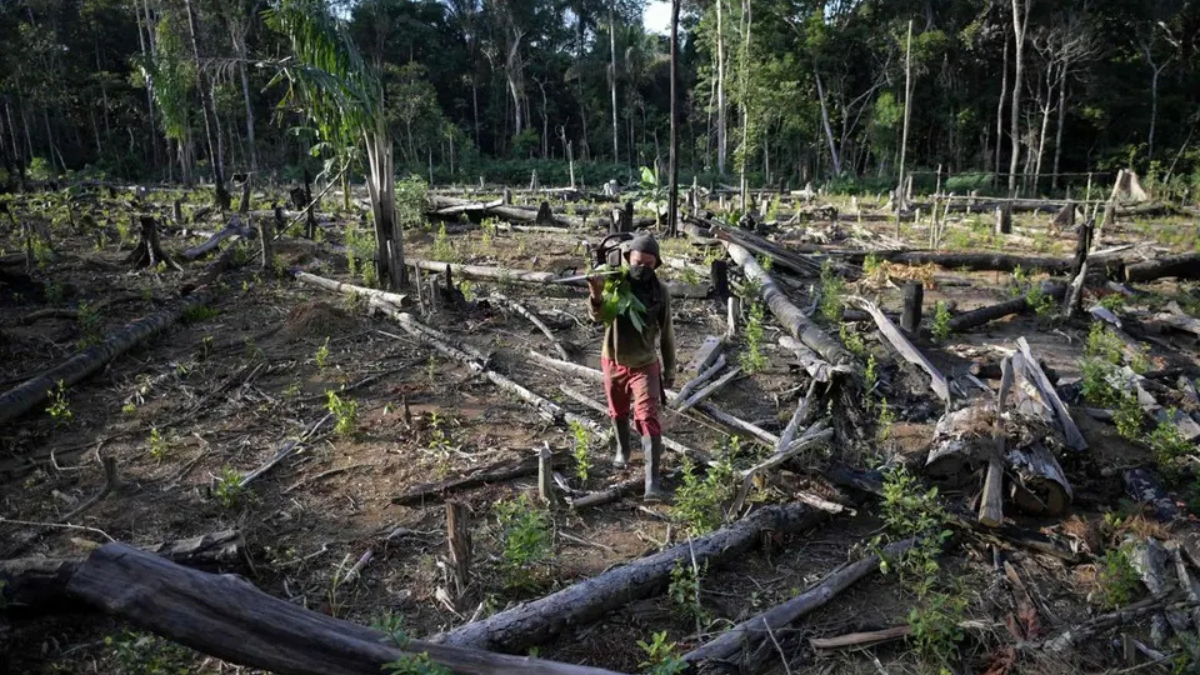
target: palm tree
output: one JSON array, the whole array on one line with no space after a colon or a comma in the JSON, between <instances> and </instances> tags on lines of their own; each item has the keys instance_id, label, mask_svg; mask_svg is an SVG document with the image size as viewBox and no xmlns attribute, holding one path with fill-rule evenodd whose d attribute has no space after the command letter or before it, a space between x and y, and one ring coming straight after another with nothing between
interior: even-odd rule
<instances>
[{"instance_id":1,"label":"palm tree","mask_svg":"<svg viewBox=\"0 0 1200 675\"><path fill-rule=\"evenodd\" d=\"M271 83L286 82L287 90L284 102L298 105L324 141L335 147L344 147L361 142L365 147L368 169L367 184L374 218L379 278L392 289L406 285L402 232L397 222L393 160L393 145L384 108L384 88L379 70L365 62L351 40L344 23L335 19L321 0L282 0L266 14L267 25L289 39L292 56L277 64L279 71Z\"/></svg>"}]
</instances>

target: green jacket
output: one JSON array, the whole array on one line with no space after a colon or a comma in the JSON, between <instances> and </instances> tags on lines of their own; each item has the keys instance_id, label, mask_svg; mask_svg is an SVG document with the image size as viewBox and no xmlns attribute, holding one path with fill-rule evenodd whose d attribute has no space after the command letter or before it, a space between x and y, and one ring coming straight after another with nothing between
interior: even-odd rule
<instances>
[{"instance_id":1,"label":"green jacket","mask_svg":"<svg viewBox=\"0 0 1200 675\"><path fill-rule=\"evenodd\" d=\"M676 353L670 294L665 284L659 281L661 299L655 316L647 316L643 331L639 332L625 315L620 315L605 327L602 357L625 367L636 368L644 367L658 361L656 345L661 339L662 363L662 376L664 382L673 380L676 372ZM594 321L600 321L601 304L590 302L590 315Z\"/></svg>"}]
</instances>

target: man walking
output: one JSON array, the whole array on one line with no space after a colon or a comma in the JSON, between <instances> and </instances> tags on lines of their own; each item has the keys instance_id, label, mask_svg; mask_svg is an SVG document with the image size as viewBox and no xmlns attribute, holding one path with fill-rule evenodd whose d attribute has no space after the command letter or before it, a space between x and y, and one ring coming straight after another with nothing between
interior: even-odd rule
<instances>
[{"instance_id":1,"label":"man walking","mask_svg":"<svg viewBox=\"0 0 1200 675\"><path fill-rule=\"evenodd\" d=\"M639 329L626 314L619 314L606 323L602 353L602 366L609 413L612 420L617 440L617 450L613 462L617 468L624 468L631 459L632 447L629 416L632 408L633 420L641 437L645 461L645 501L663 501L664 495L660 482L663 450L658 413L665 389L673 386L676 363L674 331L668 289L657 277L655 271L661 264L658 242L651 235L639 235L630 242L624 256L628 269L628 277L633 295L645 306L644 325ZM605 278L589 278L590 309L593 320L601 321ZM661 363L658 356L658 343L661 343Z\"/></svg>"}]
</instances>

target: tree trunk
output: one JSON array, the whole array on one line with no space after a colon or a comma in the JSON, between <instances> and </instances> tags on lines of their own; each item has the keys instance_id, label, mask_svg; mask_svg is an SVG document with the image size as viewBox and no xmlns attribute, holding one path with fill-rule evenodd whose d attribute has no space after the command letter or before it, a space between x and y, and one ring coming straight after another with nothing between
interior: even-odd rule
<instances>
[{"instance_id":1,"label":"tree trunk","mask_svg":"<svg viewBox=\"0 0 1200 675\"><path fill-rule=\"evenodd\" d=\"M1004 317L1025 312L1031 308L1025 295L993 305L982 307L953 317L949 322L949 329L954 332L960 332L974 328ZM1055 283L1043 285L1043 292L1055 300L1061 300L1066 292L1066 284Z\"/></svg>"},{"instance_id":2,"label":"tree trunk","mask_svg":"<svg viewBox=\"0 0 1200 675\"><path fill-rule=\"evenodd\" d=\"M231 33L233 37L234 47L239 59L238 67L242 88L246 119L247 149L251 171L258 171L255 132L255 122L246 67L247 56L246 35L238 31L236 25Z\"/></svg>"},{"instance_id":3,"label":"tree trunk","mask_svg":"<svg viewBox=\"0 0 1200 675\"><path fill-rule=\"evenodd\" d=\"M610 7L609 13L610 25L610 71L609 75L612 111L613 147L613 163L619 163L618 123L617 90L617 67L615 37L615 20L613 11Z\"/></svg>"},{"instance_id":4,"label":"tree trunk","mask_svg":"<svg viewBox=\"0 0 1200 675\"><path fill-rule=\"evenodd\" d=\"M63 386L70 387L102 369L106 364L153 336L164 331L180 319L188 310L205 305L211 299L207 293L199 293L174 307L137 320L112 333L101 343L87 348L39 376L20 385L0 395L0 425L8 423L33 408L46 398L47 394L62 382Z\"/></svg>"},{"instance_id":5,"label":"tree trunk","mask_svg":"<svg viewBox=\"0 0 1200 675\"><path fill-rule=\"evenodd\" d=\"M724 176L726 171L727 155L727 106L725 90L725 46L722 8L725 0L716 0L717 38L717 167L719 176Z\"/></svg>"},{"instance_id":6,"label":"tree trunk","mask_svg":"<svg viewBox=\"0 0 1200 675\"><path fill-rule=\"evenodd\" d=\"M1125 277L1127 282L1146 282L1165 277L1174 277L1180 279L1200 279L1200 253L1193 253L1173 256L1162 257L1129 265L1125 269Z\"/></svg>"},{"instance_id":7,"label":"tree trunk","mask_svg":"<svg viewBox=\"0 0 1200 675\"><path fill-rule=\"evenodd\" d=\"M184 0L188 21L188 28L198 80L198 88L200 92L203 116L209 151L209 158L214 174L215 200L217 206L223 210L229 210L231 198L225 185L221 155L221 145L219 124L211 96L212 91L209 86L207 73L201 64L197 20L191 0Z\"/></svg>"},{"instance_id":8,"label":"tree trunk","mask_svg":"<svg viewBox=\"0 0 1200 675\"><path fill-rule=\"evenodd\" d=\"M672 0L670 60L670 116L669 181L668 216L668 236L673 237L678 236L678 133L678 89L679 85L678 48L678 26L681 0Z\"/></svg>"},{"instance_id":9,"label":"tree trunk","mask_svg":"<svg viewBox=\"0 0 1200 675\"><path fill-rule=\"evenodd\" d=\"M834 175L835 178L841 174L841 159L836 147L830 124L825 94L820 74L814 58L814 74L821 111L822 121L822 125L829 148Z\"/></svg>"},{"instance_id":10,"label":"tree trunk","mask_svg":"<svg viewBox=\"0 0 1200 675\"><path fill-rule=\"evenodd\" d=\"M1067 98L1066 93L1069 64L1064 63L1059 74L1059 91L1058 116L1055 140L1055 146L1051 185L1052 191L1058 190L1060 163L1062 151L1063 133L1065 122L1065 115Z\"/></svg>"},{"instance_id":11,"label":"tree trunk","mask_svg":"<svg viewBox=\"0 0 1200 675\"><path fill-rule=\"evenodd\" d=\"M904 209L908 197L905 184L906 156L911 110L911 49L913 21L910 19L908 23L905 58L905 102L899 165L899 183L897 189L897 197L895 201L898 211Z\"/></svg>"},{"instance_id":12,"label":"tree trunk","mask_svg":"<svg viewBox=\"0 0 1200 675\"><path fill-rule=\"evenodd\" d=\"M823 521L829 515L804 505L766 507L729 527L654 555L636 560L542 598L436 636L432 640L442 644L516 653L549 641L570 627L586 625L631 602L659 594L667 588L672 571L679 561L695 561L712 569L723 564L740 559L761 540L762 534L769 532L775 535L801 532Z\"/></svg>"},{"instance_id":13,"label":"tree trunk","mask_svg":"<svg viewBox=\"0 0 1200 675\"><path fill-rule=\"evenodd\" d=\"M1015 197L1017 192L1016 177L1020 154L1020 102L1023 74L1023 61L1025 32L1028 20L1030 0L1026 0L1024 16L1021 12L1021 0L1012 0L1012 14L1015 50L1014 51L1015 65L1014 82L1010 115L1011 152L1008 181L1008 191L1010 197Z\"/></svg>"},{"instance_id":14,"label":"tree trunk","mask_svg":"<svg viewBox=\"0 0 1200 675\"><path fill-rule=\"evenodd\" d=\"M188 569L160 557L119 543L111 543L94 552L70 577L65 592L74 599L120 617L133 624L223 660L286 675L365 675L379 673L385 664L421 654L457 673L482 675L615 675L612 671L557 663L528 657L510 657L412 640L404 642L405 651L389 644L391 640L383 633L315 612L264 593L236 575L215 575Z\"/></svg>"}]
</instances>

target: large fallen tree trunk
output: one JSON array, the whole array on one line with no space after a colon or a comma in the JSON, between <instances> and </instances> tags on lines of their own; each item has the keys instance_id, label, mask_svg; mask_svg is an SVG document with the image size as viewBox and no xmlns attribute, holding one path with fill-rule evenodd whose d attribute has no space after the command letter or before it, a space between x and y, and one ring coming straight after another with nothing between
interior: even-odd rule
<instances>
[{"instance_id":1,"label":"large fallen tree trunk","mask_svg":"<svg viewBox=\"0 0 1200 675\"><path fill-rule=\"evenodd\" d=\"M135 625L220 659L285 675L378 675L388 663L412 660L421 654L455 672L479 675L614 675L612 671L530 658L491 654L477 650L407 640L400 649L383 633L305 609L293 603L267 595L242 578L232 575L214 575L189 569L118 542L101 547L71 573L65 591L71 598L119 617Z\"/></svg>"},{"instance_id":2,"label":"large fallen tree trunk","mask_svg":"<svg viewBox=\"0 0 1200 675\"><path fill-rule=\"evenodd\" d=\"M210 294L201 292L191 296L174 307L137 320L113 333L100 343L86 348L52 369L0 395L0 426L29 411L46 398L47 394L61 382L63 386L70 387L102 369L109 362L155 335L164 331L178 321L188 311L206 304L210 299Z\"/></svg>"},{"instance_id":3,"label":"large fallen tree trunk","mask_svg":"<svg viewBox=\"0 0 1200 675\"><path fill-rule=\"evenodd\" d=\"M452 275L463 278L501 283L523 283L545 285L559 285L586 289L587 283L586 279L569 277L562 281L555 273L453 263L420 259L408 259L407 264L426 271L444 273L448 267ZM707 298L711 292L707 286L671 282L666 284L671 297L698 299Z\"/></svg>"},{"instance_id":4,"label":"large fallen tree trunk","mask_svg":"<svg viewBox=\"0 0 1200 675\"><path fill-rule=\"evenodd\" d=\"M1127 265L1125 269L1125 277L1127 282L1143 282L1150 281L1165 277L1175 277L1181 279L1200 279L1200 252L1175 256L1163 257Z\"/></svg>"},{"instance_id":5,"label":"large fallen tree trunk","mask_svg":"<svg viewBox=\"0 0 1200 675\"><path fill-rule=\"evenodd\" d=\"M777 320L791 335L816 352L828 362L834 365L840 365L851 362L852 356L844 347L808 318L800 309L790 302L772 278L758 263L750 252L739 244L727 242L726 247L730 255L738 265L742 267L746 276L759 284L760 294Z\"/></svg>"},{"instance_id":6,"label":"large fallen tree trunk","mask_svg":"<svg viewBox=\"0 0 1200 675\"><path fill-rule=\"evenodd\" d=\"M756 644L768 639L770 633L781 629L823 606L848 587L877 570L881 562L880 556L874 555L862 560L842 565L828 574L818 583L792 599L727 630L718 637L684 655L682 660L704 672L706 662L736 662L740 653L750 658ZM885 559L892 560L906 551L915 543L910 539L888 545L883 551ZM731 670L750 673L762 672L761 664L743 663Z\"/></svg>"},{"instance_id":7,"label":"large fallen tree trunk","mask_svg":"<svg viewBox=\"0 0 1200 675\"><path fill-rule=\"evenodd\" d=\"M201 244L186 250L182 253L183 257L189 260L194 260L202 257L217 249L221 242L232 237L249 237L253 232L251 228L242 226L239 217L235 215L227 227L211 236L208 240Z\"/></svg>"},{"instance_id":8,"label":"large fallen tree trunk","mask_svg":"<svg viewBox=\"0 0 1200 675\"><path fill-rule=\"evenodd\" d=\"M849 261L861 263L868 255L891 262L912 265L934 264L950 270L967 269L973 271L997 271L1010 272L1018 268L1031 272L1039 271L1054 275L1070 273L1072 260L1063 258L1022 256L1000 253L983 253L928 251L884 251L851 251L842 252Z\"/></svg>"},{"instance_id":9,"label":"large fallen tree trunk","mask_svg":"<svg viewBox=\"0 0 1200 675\"><path fill-rule=\"evenodd\" d=\"M867 312L874 320L881 333L899 354L910 363L917 366L926 372L931 378L931 388L946 405L950 404L949 382L940 372L900 331L883 313L877 306L864 298L856 297L850 297L848 302Z\"/></svg>"},{"instance_id":10,"label":"large fallen tree trunk","mask_svg":"<svg viewBox=\"0 0 1200 675\"><path fill-rule=\"evenodd\" d=\"M632 601L650 597L666 590L677 561L683 560L711 568L739 559L759 542L763 532L796 533L812 527L829 516L825 513L802 504L766 507L729 527L654 555L631 562L537 600L529 602L434 637L433 641L450 645L473 647L505 652L521 652L552 639L571 627L583 626Z\"/></svg>"},{"instance_id":11,"label":"large fallen tree trunk","mask_svg":"<svg viewBox=\"0 0 1200 675\"><path fill-rule=\"evenodd\" d=\"M398 307L403 307L410 303L407 296L340 282L303 272L297 271L293 276L300 282L327 290L353 296L355 295L379 300Z\"/></svg>"}]
</instances>

